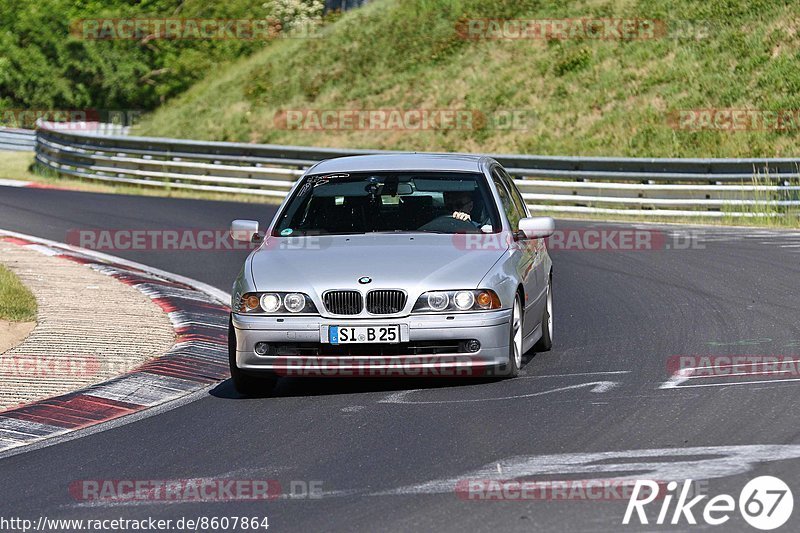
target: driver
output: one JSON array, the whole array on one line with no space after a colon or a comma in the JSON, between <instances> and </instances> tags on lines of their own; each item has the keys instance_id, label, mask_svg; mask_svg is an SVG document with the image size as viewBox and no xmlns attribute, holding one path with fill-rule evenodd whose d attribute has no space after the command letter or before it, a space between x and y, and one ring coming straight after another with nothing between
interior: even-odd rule
<instances>
[{"instance_id":1,"label":"driver","mask_svg":"<svg viewBox=\"0 0 800 533\"><path fill-rule=\"evenodd\" d=\"M471 215L474 205L472 195L469 191L452 191L443 193L445 206L448 211L452 211L452 218L464 221L471 221Z\"/></svg>"}]
</instances>

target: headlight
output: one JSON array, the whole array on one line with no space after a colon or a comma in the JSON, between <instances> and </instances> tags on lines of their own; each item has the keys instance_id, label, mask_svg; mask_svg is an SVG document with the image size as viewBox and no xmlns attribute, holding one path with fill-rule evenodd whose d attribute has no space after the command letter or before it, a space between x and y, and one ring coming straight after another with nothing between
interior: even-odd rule
<instances>
[{"instance_id":1,"label":"headlight","mask_svg":"<svg viewBox=\"0 0 800 533\"><path fill-rule=\"evenodd\" d=\"M441 311L446 309L449 303L449 295L445 292L429 292L426 299L428 307L432 310L437 311Z\"/></svg>"},{"instance_id":2,"label":"headlight","mask_svg":"<svg viewBox=\"0 0 800 533\"><path fill-rule=\"evenodd\" d=\"M281 298L279 294L271 293L266 293L261 296L260 301L261 306L264 311L269 313L273 313L279 310L281 306Z\"/></svg>"},{"instance_id":3,"label":"headlight","mask_svg":"<svg viewBox=\"0 0 800 533\"><path fill-rule=\"evenodd\" d=\"M303 313L308 314L312 313L317 314L317 310L314 304L306 294L294 292L290 293L275 292L257 293L245 293L239 298L234 307L235 312L246 314L272 314Z\"/></svg>"},{"instance_id":4,"label":"headlight","mask_svg":"<svg viewBox=\"0 0 800 533\"><path fill-rule=\"evenodd\" d=\"M292 313L296 313L301 312L304 308L306 304L306 300L304 295L300 293L289 293L284 298L284 305L288 311Z\"/></svg>"},{"instance_id":5,"label":"headlight","mask_svg":"<svg viewBox=\"0 0 800 533\"><path fill-rule=\"evenodd\" d=\"M475 297L472 292L468 291L458 291L454 296L453 301L456 308L460 310L464 311L468 310L472 308L475 302Z\"/></svg>"},{"instance_id":6,"label":"headlight","mask_svg":"<svg viewBox=\"0 0 800 533\"><path fill-rule=\"evenodd\" d=\"M422 294L417 301L412 312L457 312L478 311L500 309L501 305L499 297L494 291L486 289L476 290L434 291Z\"/></svg>"}]
</instances>

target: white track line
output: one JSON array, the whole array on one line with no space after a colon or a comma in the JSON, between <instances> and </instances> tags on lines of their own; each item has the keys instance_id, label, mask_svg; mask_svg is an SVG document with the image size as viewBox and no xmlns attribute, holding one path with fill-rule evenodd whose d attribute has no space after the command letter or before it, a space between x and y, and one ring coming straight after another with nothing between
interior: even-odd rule
<instances>
[{"instance_id":1,"label":"white track line","mask_svg":"<svg viewBox=\"0 0 800 533\"><path fill-rule=\"evenodd\" d=\"M765 384L787 382L796 382L800 381L800 378L793 378L789 379L776 379L768 380L748 381L724 383L714 383L702 384L684 385L668 387L663 386L659 388L675 388L682 389L689 388L710 387L731 386L742 385Z\"/></svg>"},{"instance_id":2,"label":"white track line","mask_svg":"<svg viewBox=\"0 0 800 533\"><path fill-rule=\"evenodd\" d=\"M592 386L589 392L598 393L603 393L617 386L619 382L609 381L598 381L562 387L554 389L525 394L497 397L465 399L451 400L415 401L407 400L406 396L419 391L433 389L417 389L401 391L389 394L377 402L383 404L423 405L434 404L450 404L469 403L513 400L534 397Z\"/></svg>"},{"instance_id":3,"label":"white track line","mask_svg":"<svg viewBox=\"0 0 800 533\"><path fill-rule=\"evenodd\" d=\"M632 371L599 371L597 372L569 373L559 374L547 374L524 376L519 376L515 379L532 379L545 378L560 377L585 376L604 375L627 374Z\"/></svg>"}]
</instances>

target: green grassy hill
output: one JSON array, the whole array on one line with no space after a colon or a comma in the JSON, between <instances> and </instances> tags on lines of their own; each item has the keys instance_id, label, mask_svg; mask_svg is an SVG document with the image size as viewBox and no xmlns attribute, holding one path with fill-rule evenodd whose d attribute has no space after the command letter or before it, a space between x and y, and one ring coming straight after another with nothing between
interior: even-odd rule
<instances>
[{"instance_id":1,"label":"green grassy hill","mask_svg":"<svg viewBox=\"0 0 800 533\"><path fill-rule=\"evenodd\" d=\"M229 66L209 72L203 80L147 117L139 129L140 134L218 140L369 148L557 154L699 157L798 156L798 131L682 131L670 126L669 115L683 109L724 108L771 110L800 109L800 4L770 0L722 0L714 3L685 0L583 0L564 5L536 0L379 0L328 25L317 39L285 39ZM288 109L470 109L490 116L499 110L528 110L536 116L528 130L485 128L417 131L320 131L276 128L275 113ZM655 19L668 21L666 34L650 40L465 40L456 33L457 22L466 17L542 19L600 17Z\"/></svg>"}]
</instances>

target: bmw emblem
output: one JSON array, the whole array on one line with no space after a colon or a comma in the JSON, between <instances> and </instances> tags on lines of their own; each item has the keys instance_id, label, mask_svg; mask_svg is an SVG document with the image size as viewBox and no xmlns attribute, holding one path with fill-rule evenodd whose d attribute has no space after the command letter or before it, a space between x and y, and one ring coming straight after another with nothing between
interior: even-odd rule
<instances>
[{"instance_id":1,"label":"bmw emblem","mask_svg":"<svg viewBox=\"0 0 800 533\"><path fill-rule=\"evenodd\" d=\"M359 278L358 281L361 284L367 284L371 282L372 280L370 277L366 276Z\"/></svg>"}]
</instances>

